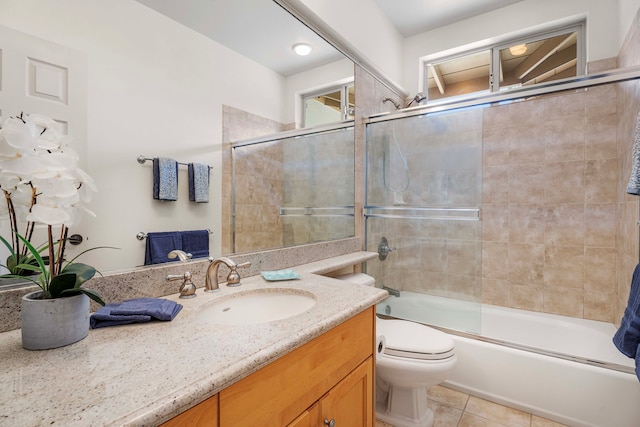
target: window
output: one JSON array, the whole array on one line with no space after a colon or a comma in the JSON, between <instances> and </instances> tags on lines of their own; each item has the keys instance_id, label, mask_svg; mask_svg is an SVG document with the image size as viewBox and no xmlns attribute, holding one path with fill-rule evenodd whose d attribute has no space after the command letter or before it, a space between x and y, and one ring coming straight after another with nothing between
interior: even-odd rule
<instances>
[{"instance_id":1,"label":"window","mask_svg":"<svg viewBox=\"0 0 640 427\"><path fill-rule=\"evenodd\" d=\"M424 91L427 95L427 102L436 102L444 99L463 98L478 94L503 91L565 78L575 77L584 73L585 65L584 42L584 24L580 23L572 26L509 40L503 40L473 51L467 51L451 55L436 55L423 58Z\"/></svg>"},{"instance_id":2,"label":"window","mask_svg":"<svg viewBox=\"0 0 640 427\"><path fill-rule=\"evenodd\" d=\"M303 101L303 127L310 127L335 122L353 119L355 102L354 97L354 86L352 82L346 84L327 88L319 91L302 95Z\"/></svg>"}]
</instances>

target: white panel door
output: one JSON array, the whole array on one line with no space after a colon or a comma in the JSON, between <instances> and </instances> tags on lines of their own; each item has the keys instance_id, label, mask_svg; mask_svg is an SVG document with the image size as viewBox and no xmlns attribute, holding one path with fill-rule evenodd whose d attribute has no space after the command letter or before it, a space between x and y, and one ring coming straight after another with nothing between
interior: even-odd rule
<instances>
[{"instance_id":1,"label":"white panel door","mask_svg":"<svg viewBox=\"0 0 640 427\"><path fill-rule=\"evenodd\" d=\"M66 132L73 138L71 145L80 156L80 167L86 170L87 140L87 58L85 54L65 47L0 25L0 118L19 115L22 111L26 114L37 113L46 115L61 123ZM10 236L8 221L4 220L0 222L0 233L5 237ZM0 245L0 258L3 265L8 253L4 245ZM69 256L78 249L69 248ZM81 229L69 231L82 234Z\"/></svg>"}]
</instances>

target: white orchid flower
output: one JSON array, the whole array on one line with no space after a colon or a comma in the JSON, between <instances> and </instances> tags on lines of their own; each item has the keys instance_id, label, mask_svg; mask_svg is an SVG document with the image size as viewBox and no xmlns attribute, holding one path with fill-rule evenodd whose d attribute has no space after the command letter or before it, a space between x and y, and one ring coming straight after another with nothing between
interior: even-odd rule
<instances>
[{"instance_id":1,"label":"white orchid flower","mask_svg":"<svg viewBox=\"0 0 640 427\"><path fill-rule=\"evenodd\" d=\"M13 232L17 232L20 224L26 222L26 229L35 228L46 228L46 225L60 227L61 232L80 221L80 212L96 216L82 205L91 200L92 193L98 191L91 177L78 167L79 155L70 146L70 138L65 133L64 125L46 116L38 114L31 114L5 120L0 129L0 189L4 190L1 194L8 198L4 203L0 202L0 218L9 218ZM52 278L56 273L54 269L60 263L49 263ZM63 259L64 246L61 242L61 249L58 255L59 259ZM18 247L12 249L17 253L22 249L17 242ZM9 215L9 206L13 206L13 215ZM50 239L52 231L48 230Z\"/></svg>"},{"instance_id":2,"label":"white orchid flower","mask_svg":"<svg viewBox=\"0 0 640 427\"><path fill-rule=\"evenodd\" d=\"M59 225L68 224L71 218L67 210L58 206L48 206L43 203L37 203L32 207L31 212L26 216L27 221L38 222L50 225Z\"/></svg>"},{"instance_id":3,"label":"white orchid flower","mask_svg":"<svg viewBox=\"0 0 640 427\"><path fill-rule=\"evenodd\" d=\"M1 169L0 174L0 188L7 191L12 192L18 185L21 181L20 177L12 173L8 173Z\"/></svg>"},{"instance_id":4,"label":"white orchid flower","mask_svg":"<svg viewBox=\"0 0 640 427\"><path fill-rule=\"evenodd\" d=\"M83 200L87 201L87 202L91 200L91 193L97 192L97 188L92 178L85 171L80 168L76 168L75 172L77 173L78 180L81 185L79 191ZM88 199L84 199L85 196Z\"/></svg>"},{"instance_id":5,"label":"white orchid flower","mask_svg":"<svg viewBox=\"0 0 640 427\"><path fill-rule=\"evenodd\" d=\"M24 151L34 151L36 148L36 139L32 133L32 129L19 118L9 118L2 124L2 132L4 139L11 147Z\"/></svg>"}]
</instances>

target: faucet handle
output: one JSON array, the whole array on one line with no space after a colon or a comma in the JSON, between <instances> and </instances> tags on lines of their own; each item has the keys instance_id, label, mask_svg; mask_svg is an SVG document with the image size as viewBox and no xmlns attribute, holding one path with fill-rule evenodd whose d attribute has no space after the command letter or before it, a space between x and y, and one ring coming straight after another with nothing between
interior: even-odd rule
<instances>
[{"instance_id":1,"label":"faucet handle","mask_svg":"<svg viewBox=\"0 0 640 427\"><path fill-rule=\"evenodd\" d=\"M183 299L196 297L196 288L195 284L191 281L192 274L188 271L181 275L167 275L166 278L167 281L179 280L183 280L183 282L179 289L180 294L179 298L183 298Z\"/></svg>"},{"instance_id":2,"label":"faucet handle","mask_svg":"<svg viewBox=\"0 0 640 427\"><path fill-rule=\"evenodd\" d=\"M240 282L241 278L237 270L238 267L246 267L251 265L251 262L243 262L245 263L238 264L231 266L230 267L230 271L227 277L227 286L233 287L240 286Z\"/></svg>"}]
</instances>

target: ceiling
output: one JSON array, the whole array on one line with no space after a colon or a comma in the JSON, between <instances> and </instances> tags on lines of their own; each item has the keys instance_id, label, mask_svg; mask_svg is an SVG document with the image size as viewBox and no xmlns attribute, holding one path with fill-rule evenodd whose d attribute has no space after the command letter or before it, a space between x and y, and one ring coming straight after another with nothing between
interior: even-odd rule
<instances>
[{"instance_id":1,"label":"ceiling","mask_svg":"<svg viewBox=\"0 0 640 427\"><path fill-rule=\"evenodd\" d=\"M287 76L344 58L338 51L271 0L136 0L140 3L164 15L281 74ZM293 53L292 46L296 43L307 43L313 47L312 54L303 57Z\"/></svg>"},{"instance_id":2,"label":"ceiling","mask_svg":"<svg viewBox=\"0 0 640 427\"><path fill-rule=\"evenodd\" d=\"M283 75L287 76L344 58L334 48L291 16L272 0L138 0L137 1L182 24ZM406 37L500 8L523 0L371 0L378 6L400 33ZM294 55L291 49L292 44L306 42L314 47L311 55L304 57Z\"/></svg>"},{"instance_id":3,"label":"ceiling","mask_svg":"<svg viewBox=\"0 0 640 427\"><path fill-rule=\"evenodd\" d=\"M403 36L407 37L479 15L522 1L523 0L372 0Z\"/></svg>"}]
</instances>

